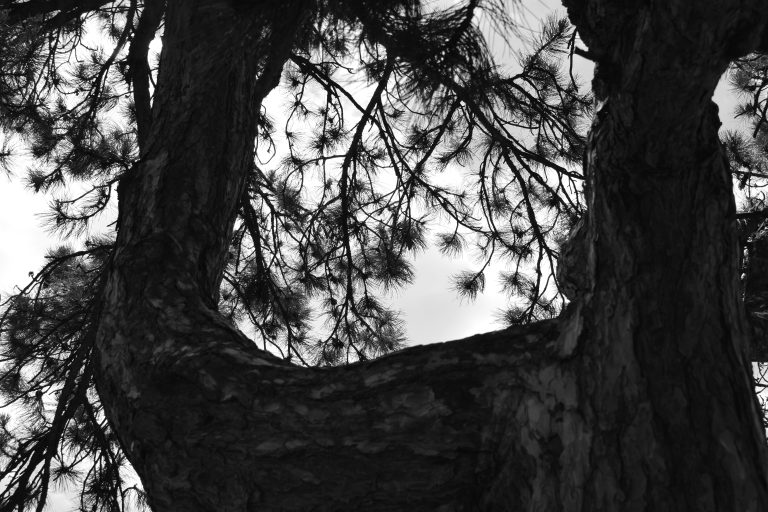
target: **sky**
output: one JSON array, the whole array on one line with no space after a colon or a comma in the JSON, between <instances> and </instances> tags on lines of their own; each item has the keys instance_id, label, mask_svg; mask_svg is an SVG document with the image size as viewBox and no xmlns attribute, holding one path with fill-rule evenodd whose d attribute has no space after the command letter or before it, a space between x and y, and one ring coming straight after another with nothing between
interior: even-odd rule
<instances>
[{"instance_id":1,"label":"sky","mask_svg":"<svg viewBox=\"0 0 768 512\"><path fill-rule=\"evenodd\" d=\"M403 314L410 344L421 344L460 338L499 328L495 318L495 312L506 304L506 298L499 293L493 273L489 275L485 292L474 301L461 300L452 289L451 276L468 268L474 268L474 261L468 258L463 260L441 256L436 249L430 249L415 258L415 279L412 285L392 293L388 301ZM46 231L42 217L52 196L34 193L24 185L25 168L28 163L23 157L18 157L12 176L0 176L0 294L5 298L15 287L26 284L29 273L38 270L45 261L44 256L47 250L63 241ZM535 33L538 21L557 6L557 2L536 0L518 8L522 17L522 36ZM506 44L497 37L491 36L490 45L501 64L515 57ZM481 26L490 24L481 19Z\"/></svg>"},{"instance_id":2,"label":"sky","mask_svg":"<svg viewBox=\"0 0 768 512\"><path fill-rule=\"evenodd\" d=\"M495 317L495 312L506 304L506 298L499 292L493 272L489 274L486 291L473 301L463 300L451 289L451 276L462 270L474 267L471 259L458 259L441 256L433 247L415 257L415 279L412 285L393 292L389 298L390 303L403 314L410 344L421 344L460 338L500 328ZM0 175L0 296L7 297L14 287L26 284L29 273L38 270L44 262L46 250L62 242L44 228L42 217L52 196L34 193L24 185L25 161L20 157L10 176ZM547 1L527 2L525 7L520 7L523 18L523 38L528 27L533 35L538 23L536 18L542 18L558 6L557 2ZM725 83L721 83L714 97L721 107L721 116L725 127L732 128L740 124L731 118L734 102ZM503 62L515 57L503 41L492 38L490 42L498 61ZM587 86L591 73L591 63L577 57L574 68Z\"/></svg>"}]
</instances>

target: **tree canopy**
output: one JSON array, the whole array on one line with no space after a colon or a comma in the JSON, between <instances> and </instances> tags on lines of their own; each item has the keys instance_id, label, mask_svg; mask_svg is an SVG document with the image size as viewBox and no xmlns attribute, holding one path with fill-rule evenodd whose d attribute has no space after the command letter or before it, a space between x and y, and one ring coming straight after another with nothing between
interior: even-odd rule
<instances>
[{"instance_id":1,"label":"tree canopy","mask_svg":"<svg viewBox=\"0 0 768 512\"><path fill-rule=\"evenodd\" d=\"M513 303L503 315L509 325L556 317L566 301L566 278L552 273L568 246L562 245L584 211L582 162L593 97L569 70L575 53L589 57L566 19L549 18L513 67L494 61L483 23L502 40L518 30L513 3L471 0L438 9L413 0L367 1L322 0L314 3L307 20L296 22L296 44L286 34L287 60L268 64L279 66L282 99L246 113L257 125L256 151L241 194L226 263L212 293L214 307L242 329L254 332L256 344L300 365L335 365L368 360L402 347L404 335L398 312L387 305L384 294L413 280L412 255L432 243L449 256L474 248L478 265L454 277L457 293L472 298L484 290L490 262L501 259L506 267L500 278ZM4 133L0 162L10 172L16 151L28 151L34 161L25 177L30 188L53 196L48 220L52 231L72 241L49 252L47 264L2 305L2 389L8 411L0 423L2 457L0 511L43 506L50 488L78 481L82 510L124 510L131 500L143 501L143 492L129 474L120 441L106 419L94 382L94 331L106 265L110 262L123 210L98 237L85 236L95 219L107 217L144 162L155 113L152 108L160 69L156 42L165 29L166 3L158 0L6 1L0 3L0 124ZM729 132L723 139L739 186L746 190L744 243L753 238L765 208L768 71L764 55L752 55L734 63L733 84L749 98L739 113L753 120L752 138ZM280 4L239 2L237 9L261 9L265 18L281 16ZM244 44L260 35L237 26ZM461 184L445 175L457 168L467 176ZM231 30L211 20L209 31ZM220 59L241 58L235 48Z\"/></svg>"}]
</instances>

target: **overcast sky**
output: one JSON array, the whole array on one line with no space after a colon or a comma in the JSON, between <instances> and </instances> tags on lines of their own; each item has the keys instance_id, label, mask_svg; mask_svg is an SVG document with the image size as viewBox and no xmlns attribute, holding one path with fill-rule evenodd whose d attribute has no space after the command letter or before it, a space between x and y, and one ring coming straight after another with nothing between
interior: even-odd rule
<instances>
[{"instance_id":1,"label":"overcast sky","mask_svg":"<svg viewBox=\"0 0 768 512\"><path fill-rule=\"evenodd\" d=\"M450 276L472 265L471 259L464 261L443 257L433 248L416 257L414 284L394 293L390 299L393 305L402 311L406 321L409 340L413 345L459 338L498 328L494 313L506 304L505 298L499 294L493 273L489 274L486 291L473 302L461 300L451 288ZM33 193L24 186L25 160L19 157L12 176L0 176L0 292L4 297L16 286L26 284L29 272L37 271L43 263L46 250L62 241L50 235L42 224L41 214L45 212L51 197ZM527 2L522 12L525 17L524 24L533 32L537 26L537 18L543 17L559 4L551 1ZM732 118L733 99L729 95L727 86L721 84L715 98L721 105L721 116L728 127L738 124ZM513 55L503 42L492 40L492 46L499 60L513 59ZM586 85L591 71L589 63L577 58L576 67Z\"/></svg>"},{"instance_id":2,"label":"overcast sky","mask_svg":"<svg viewBox=\"0 0 768 512\"><path fill-rule=\"evenodd\" d=\"M494 315L506 302L499 292L493 272L488 276L486 291L473 302L461 301L451 287L450 276L471 266L471 260L462 261L441 256L434 248L418 256L415 261L415 281L411 286L394 293L390 299L392 304L403 312L410 343L418 344L455 339L498 328ZM41 214L45 212L51 197L33 193L24 186L25 161L20 157L11 177L0 176L0 292L5 298L15 285L25 285L29 273L38 270L43 263L46 250L62 242L48 233L42 224ZM557 2L529 1L521 13L525 15L524 24L534 31L537 26L536 18L545 16ZM728 87L721 84L715 97L721 106L721 115L727 127L738 125L732 118L733 100L728 93ZM500 60L514 58L511 52L501 41L492 41L492 47ZM591 68L588 62L577 59L576 70L587 85Z\"/></svg>"}]
</instances>

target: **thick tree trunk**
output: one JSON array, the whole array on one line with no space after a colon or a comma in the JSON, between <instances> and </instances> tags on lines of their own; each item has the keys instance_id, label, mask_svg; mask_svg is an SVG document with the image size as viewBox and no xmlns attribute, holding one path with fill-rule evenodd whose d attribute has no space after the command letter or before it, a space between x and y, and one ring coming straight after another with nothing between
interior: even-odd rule
<instances>
[{"instance_id":1,"label":"thick tree trunk","mask_svg":"<svg viewBox=\"0 0 768 512\"><path fill-rule=\"evenodd\" d=\"M756 47L767 17L761 2L665 2L628 9L619 1L568 1L571 16L597 62L595 85L598 107L586 157L589 207L587 239L592 287L579 302L579 383L586 421L594 428L590 457L591 473L584 497L587 510L757 510L768 505L765 441L751 389L750 371L746 354L748 338L738 280L738 250L732 182L718 135L717 109L711 100L716 84L732 58Z\"/></svg>"},{"instance_id":2,"label":"thick tree trunk","mask_svg":"<svg viewBox=\"0 0 768 512\"><path fill-rule=\"evenodd\" d=\"M588 165L590 210L588 222L589 286L561 323L547 322L433 346L412 348L373 362L332 369L297 368L260 351L216 312L216 292L238 202L252 157L255 113L265 94L273 87L307 8L302 0L278 3L241 2L169 0L163 54L147 144L132 178L121 186L120 231L106 289L98 334L98 388L108 416L148 492L154 511L338 510L749 511L768 503L765 450L745 360L744 316L738 297L733 204L727 167L717 140L717 118L709 97L732 51L748 51L753 43L735 37L735 27L756 32L757 11L728 22L730 2L674 2L626 11L605 0L571 6L573 16L599 61L600 107L589 146Z\"/></svg>"}]
</instances>

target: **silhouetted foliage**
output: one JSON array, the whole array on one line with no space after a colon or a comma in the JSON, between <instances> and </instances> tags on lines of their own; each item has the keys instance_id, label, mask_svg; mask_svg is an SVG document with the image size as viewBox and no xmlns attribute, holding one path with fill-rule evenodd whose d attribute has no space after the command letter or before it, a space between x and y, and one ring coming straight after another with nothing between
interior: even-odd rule
<instances>
[{"instance_id":1,"label":"silhouetted foliage","mask_svg":"<svg viewBox=\"0 0 768 512\"><path fill-rule=\"evenodd\" d=\"M765 191L768 184L768 80L768 58L761 54L753 54L734 62L728 77L732 90L742 100L735 112L737 117L742 119L748 128L743 131L726 131L722 137L734 176L743 199L742 213L738 215L744 255L742 269L742 280L751 279L755 274L764 275L765 270L755 262L759 259L762 265L762 255L757 256L756 237L762 237L768 217L768 205ZM749 296L745 297L746 306L755 330L757 347L764 347L766 333L764 315L768 309L764 295L749 289ZM768 363L760 358L755 364L755 378L758 395L764 414L764 423L768 429L768 403L765 392L768 387Z\"/></svg>"},{"instance_id":2,"label":"silhouetted foliage","mask_svg":"<svg viewBox=\"0 0 768 512\"><path fill-rule=\"evenodd\" d=\"M514 17L503 2L471 0L443 10L429 10L416 1L355 2L317 1L313 20L284 69L280 96L257 112L260 130L252 171L242 199L220 292L219 308L266 349L308 365L333 365L376 357L401 347L405 339L401 320L382 295L413 280L412 256L432 244L449 257L474 249L477 266L454 275L454 290L472 299L490 283L489 264L499 259L506 263L499 282L512 304L498 315L507 323L523 323L556 315L564 304L553 275L564 236L583 212L581 162L592 101L566 68L575 46L573 28L563 19L549 18L514 67L495 62L477 20L489 20L501 38L515 31ZM119 186L137 164L152 116L151 105L157 68L154 40L162 34L164 1L9 1L0 2L0 120L5 136L0 152L0 166L8 173L15 148L26 148L34 159L26 180L35 191L54 194L48 219L52 231L68 238L73 246L53 250L45 267L2 305L2 393L9 412L0 419L2 457L0 510L43 508L49 487L79 484L82 510L124 510L127 502L144 502L100 406L92 375L92 318L97 312L101 270L111 253L111 237L83 238L98 217L110 223ZM755 117L755 141L732 134L725 139L743 186L758 187L765 176L765 59L758 56L738 62L734 82L754 97L743 113Z\"/></svg>"},{"instance_id":3,"label":"silhouetted foliage","mask_svg":"<svg viewBox=\"0 0 768 512\"><path fill-rule=\"evenodd\" d=\"M533 46L512 71L495 64L477 19L491 20L500 38L515 28L507 4L473 1L433 12L415 2L386 2L373 5L331 1L318 3L313 22L284 69L281 108L262 108L257 154L236 225L220 295L219 309L243 328L254 330L263 347L306 364L336 364L378 356L402 346L405 332L398 314L380 296L413 280L412 255L434 242L443 253L456 256L471 246L478 251L478 267L455 276L455 290L470 298L483 290L490 261L503 256L514 270L504 276L505 288L517 303L509 321L523 322L552 316L562 303L550 275L559 253L555 238L581 213L579 166L591 100L561 66L574 40L566 20L548 19ZM110 222L120 180L131 174L151 119L151 100L158 68L152 41L162 33L164 2L104 1L47 3L5 1L0 8L0 119L5 135L0 162L8 171L14 148L27 148L34 159L26 180L35 191L54 194L48 219L51 230L78 245L97 217ZM112 251L109 238L56 250L43 270L3 304L3 389L14 417L3 419L2 509L44 503L49 486L80 481L83 510L118 510L137 489L130 480L118 444L102 415L89 368L92 355L89 329L101 267ZM462 180L447 174L452 170L465 174Z\"/></svg>"}]
</instances>

